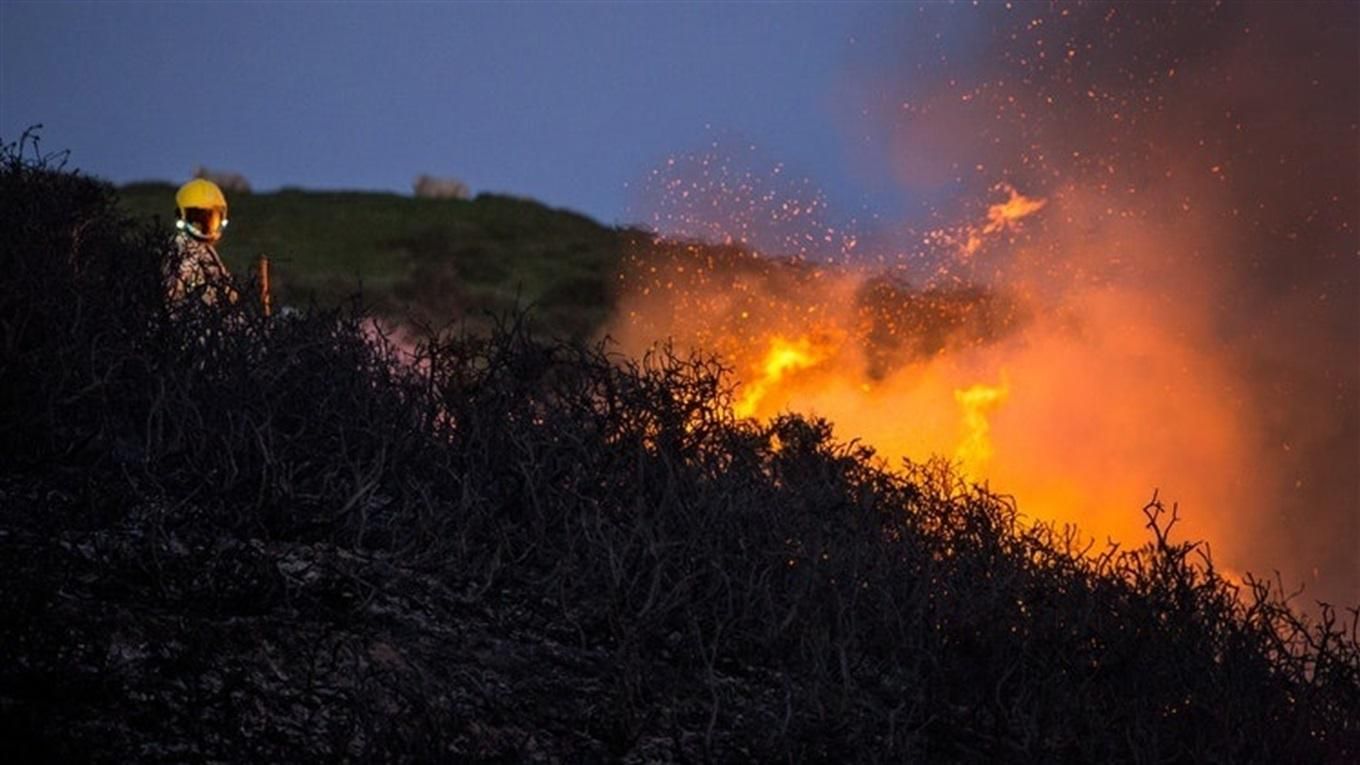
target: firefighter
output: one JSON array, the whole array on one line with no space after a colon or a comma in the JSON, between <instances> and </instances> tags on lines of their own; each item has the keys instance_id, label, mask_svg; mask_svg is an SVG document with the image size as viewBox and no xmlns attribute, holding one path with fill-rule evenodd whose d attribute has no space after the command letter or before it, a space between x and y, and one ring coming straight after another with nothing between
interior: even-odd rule
<instances>
[{"instance_id":1,"label":"firefighter","mask_svg":"<svg viewBox=\"0 0 1360 765\"><path fill-rule=\"evenodd\" d=\"M211 181L200 178L190 181L179 188L176 194L177 219L176 223L175 256L167 265L164 276L167 297L172 304L180 302L192 295L197 295L204 303L215 304L223 298L232 303L237 301L237 293L230 285L230 275L214 247L228 223L226 200L220 188Z\"/></svg>"}]
</instances>

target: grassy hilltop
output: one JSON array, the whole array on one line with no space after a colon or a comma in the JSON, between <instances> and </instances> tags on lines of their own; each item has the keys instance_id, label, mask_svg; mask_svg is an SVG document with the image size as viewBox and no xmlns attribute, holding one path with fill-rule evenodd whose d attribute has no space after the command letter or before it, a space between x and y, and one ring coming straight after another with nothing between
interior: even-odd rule
<instances>
[{"instance_id":1,"label":"grassy hilltop","mask_svg":"<svg viewBox=\"0 0 1360 765\"><path fill-rule=\"evenodd\" d=\"M277 301L293 305L336 305L362 288L371 310L441 323L457 318L477 318L532 304L541 320L563 334L585 337L595 330L612 309L612 282L627 238L637 233L605 227L582 215L550 208L531 200L485 193L471 200L420 199L385 193L285 190L273 193L230 195L231 223L219 249L232 273L247 274L259 254L270 256ZM138 219L150 220L157 216L167 233L173 227L175 186L144 182L120 188L121 207Z\"/></svg>"},{"instance_id":2,"label":"grassy hilltop","mask_svg":"<svg viewBox=\"0 0 1360 765\"><path fill-rule=\"evenodd\" d=\"M1264 581L1235 591L1194 544L1173 538L1174 512L1150 503L1151 534L1142 548L1092 551L1059 530L1021 526L1014 505L931 464L887 472L865 447L835 441L827 423L790 414L764 424L732 416L730 383L713 360L663 354L629 363L577 342L544 342L515 325L425 338L417 365L366 332L364 317L341 310L307 310L266 319L257 304L165 306L159 281L166 234L129 221L116 189L24 158L13 145L0 151L0 488L0 734L13 762L1356 762L1360 757L1360 645L1355 614L1328 611L1311 623ZM397 210L426 210L433 242L470 220L526 268L560 246L551 234L512 231L504 200L426 204L381 196L369 199L351 265L404 257ZM332 195L298 196L293 214L311 219ZM238 236L242 248L292 226L281 212L278 227ZM577 218L582 244L606 234ZM296 262L330 263L322 246Z\"/></svg>"}]
</instances>

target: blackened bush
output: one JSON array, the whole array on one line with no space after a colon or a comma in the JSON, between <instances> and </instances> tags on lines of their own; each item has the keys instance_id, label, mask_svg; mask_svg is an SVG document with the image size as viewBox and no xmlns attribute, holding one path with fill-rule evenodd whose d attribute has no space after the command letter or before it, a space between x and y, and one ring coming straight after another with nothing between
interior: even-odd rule
<instances>
[{"instance_id":1,"label":"blackened bush","mask_svg":"<svg viewBox=\"0 0 1360 765\"><path fill-rule=\"evenodd\" d=\"M406 434L422 427L405 398L402 373L390 348L369 342L359 317L332 310L268 322L251 300L220 308L194 300L168 307L162 299L161 264L173 256L168 237L119 218L112 191L105 184L23 160L23 143L4 150L3 227L6 280L0 298L4 374L3 455L12 464L40 463L57 470L114 471L126 475L137 491L162 496L194 496L225 525L249 525L268 535L312 528L364 530L349 522L381 492L387 464L416 457L403 451Z\"/></svg>"},{"instance_id":2,"label":"blackened bush","mask_svg":"<svg viewBox=\"0 0 1360 765\"><path fill-rule=\"evenodd\" d=\"M0 713L36 752L89 760L561 760L1350 761L1360 754L1360 657L1354 613L1310 623L1291 610L1277 587L1252 579L1241 591L1221 578L1199 546L1171 539L1176 509L1147 505L1151 541L1136 550L1089 550L1075 533L1021 523L1012 502L965 484L943 463L886 468L868 448L835 441L828 423L791 415L761 425L732 416L730 380L717 361L661 349L643 359L615 358L605 348L544 341L518 316L483 334L427 331L408 347L388 342L358 307L267 319L248 296L235 305L164 305L158 283L165 238L119 219L108 187L24 157L21 144L5 148L0 190L6 280L1 288L0 573L4 575Z\"/></svg>"},{"instance_id":3,"label":"blackened bush","mask_svg":"<svg viewBox=\"0 0 1360 765\"><path fill-rule=\"evenodd\" d=\"M25 162L21 155L26 144L6 146L0 156L5 182L0 187L0 266L5 276L0 296L0 370L4 380L0 411L4 427L0 434L6 459L25 464L71 457L102 431L103 406L128 361L125 352L145 331L142 307L150 305L158 283L154 277L163 248L154 247L115 214L113 191L107 186L73 174L48 170L43 163Z\"/></svg>"}]
</instances>

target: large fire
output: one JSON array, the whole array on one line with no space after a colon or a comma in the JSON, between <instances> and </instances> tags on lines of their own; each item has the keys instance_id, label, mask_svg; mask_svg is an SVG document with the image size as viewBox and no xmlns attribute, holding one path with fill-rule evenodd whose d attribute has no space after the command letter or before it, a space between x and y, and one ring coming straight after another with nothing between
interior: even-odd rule
<instances>
[{"instance_id":1,"label":"large fire","mask_svg":"<svg viewBox=\"0 0 1360 765\"><path fill-rule=\"evenodd\" d=\"M714 249L656 241L624 276L624 321L609 330L627 351L639 352L661 339L721 355L739 378L733 413L762 420L790 410L827 418L841 438L862 440L892 465L941 457L951 460L962 477L1016 497L1022 514L1041 521L1076 525L1090 536L1136 544L1144 540L1142 506L1156 489L1203 512L1187 512L1189 533L1232 539L1217 513L1243 500L1237 403L1226 371L1197 353L1192 327L1179 325L1174 310L1147 293L1101 282L1053 285L1044 268L981 287L958 276L980 267L992 248L1010 248L1014 264L1029 265L1021 237L1027 224L1054 210L1053 203L1001 184L978 220L931 232L926 238L952 265L932 270L936 282L914 283L890 263L872 268L767 258L740 248L715 257ZM1070 196L1059 207L1068 215L1079 212L1080 197ZM1081 271L1079 257L1064 266L1066 279Z\"/></svg>"},{"instance_id":2,"label":"large fire","mask_svg":"<svg viewBox=\"0 0 1360 765\"><path fill-rule=\"evenodd\" d=\"M1360 192L1360 71L1354 66L1357 13L1353 5L1262 3L987 3L958 6L923 2L900 6L900 18L857 35L832 102L868 201L875 182L896 183L903 195L857 208L842 185L834 207L780 163L748 161L758 148L716 144L656 169L640 203L663 239L645 247L623 277L619 321L607 331L633 351L664 338L723 357L743 383L736 393L738 413L764 419L787 409L828 418L840 437L872 445L886 461L950 458L968 478L1015 497L1020 513L1133 545L1147 539L1140 508L1153 493L1182 505L1182 535L1212 541L1215 561L1240 570L1279 572L1289 588L1307 584L1305 597L1352 603L1360 596L1360 487L1354 470L1360 455L1360 237L1356 214Z\"/></svg>"}]
</instances>

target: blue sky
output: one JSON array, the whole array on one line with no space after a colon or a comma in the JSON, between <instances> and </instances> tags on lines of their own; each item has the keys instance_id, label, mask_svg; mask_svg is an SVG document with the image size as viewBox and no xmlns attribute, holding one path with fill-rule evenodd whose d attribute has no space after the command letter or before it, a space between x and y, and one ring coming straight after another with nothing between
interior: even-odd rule
<instances>
[{"instance_id":1,"label":"blue sky","mask_svg":"<svg viewBox=\"0 0 1360 765\"><path fill-rule=\"evenodd\" d=\"M260 189L293 186L407 191L417 173L457 176L477 191L507 191L578 210L611 224L644 220L637 186L668 156L702 149L715 140L757 145L760 158L813 181L840 217L896 216L909 201L869 141L871 127L859 124L852 61L902 8L879 4L621 4L319 3L6 2L0 3L0 138L10 142L28 125L42 122L45 148L70 148L74 166L109 180L184 179L197 164L242 172Z\"/></svg>"}]
</instances>

